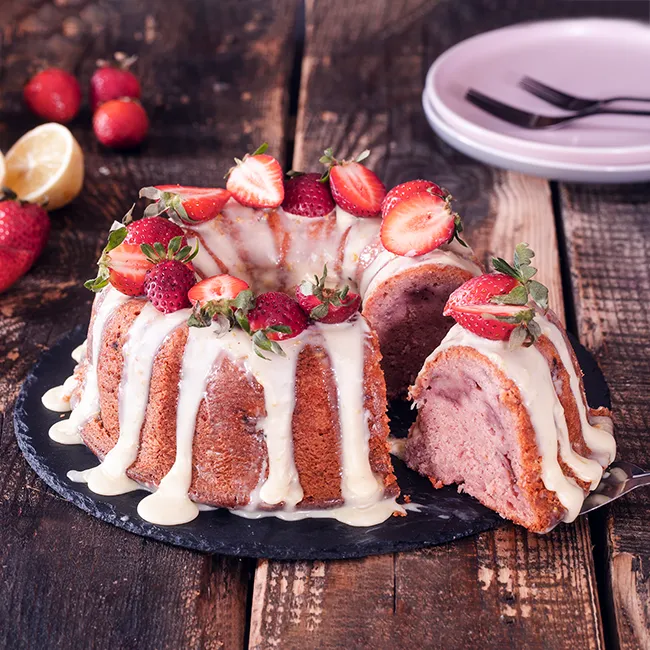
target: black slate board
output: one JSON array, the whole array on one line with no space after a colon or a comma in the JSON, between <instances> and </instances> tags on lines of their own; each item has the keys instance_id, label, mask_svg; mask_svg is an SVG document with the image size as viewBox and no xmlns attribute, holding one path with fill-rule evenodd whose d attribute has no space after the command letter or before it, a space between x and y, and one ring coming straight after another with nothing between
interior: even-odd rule
<instances>
[{"instance_id":1,"label":"black slate board","mask_svg":"<svg viewBox=\"0 0 650 650\"><path fill-rule=\"evenodd\" d=\"M394 459L395 469L402 493L411 497L411 502L419 506L419 512L410 511L406 517L392 517L382 524L365 528L351 527L331 519L310 519L294 522L286 522L272 517L255 520L244 519L221 510L200 513L198 518L188 524L171 527L153 525L141 520L136 511L137 502L147 493L139 491L115 497L105 497L91 493L85 485L72 482L65 476L70 469L80 470L97 465L96 457L82 445L66 446L53 442L48 435L48 428L62 416L48 410L41 404L41 397L47 389L60 384L71 374L74 364L69 354L85 339L86 328L77 328L60 339L49 351L43 354L26 379L17 400L14 419L16 436L20 448L34 471L57 493L91 515L133 533L199 551L246 557L260 557L278 559L328 559L351 558L434 546L496 527L504 520L467 495L459 494L453 486L434 491L428 480L411 471L399 459ZM603 376L592 356L578 343L571 339L585 374L585 385L589 403L593 406L609 405L609 391ZM391 409L391 428L394 435L405 435L414 417L407 404L398 404Z\"/></svg>"}]
</instances>

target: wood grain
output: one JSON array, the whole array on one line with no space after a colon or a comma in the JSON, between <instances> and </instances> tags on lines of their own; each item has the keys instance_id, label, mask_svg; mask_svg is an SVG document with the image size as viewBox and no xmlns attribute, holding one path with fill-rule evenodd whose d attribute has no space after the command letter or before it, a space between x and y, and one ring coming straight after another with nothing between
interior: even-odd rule
<instances>
[{"instance_id":1,"label":"wood grain","mask_svg":"<svg viewBox=\"0 0 650 650\"><path fill-rule=\"evenodd\" d=\"M648 392L650 388L650 315L645 307L650 299L650 222L647 215L650 202L650 184L621 187L602 188L566 186L561 191L562 215L576 311L577 328L581 339L595 354L611 389L619 457L650 469ZM601 544L597 555L606 565L605 578L612 635L622 649L650 648L650 523L647 516L650 498L647 491L640 490L615 503L604 515L594 519L593 526Z\"/></svg>"},{"instance_id":2,"label":"wood grain","mask_svg":"<svg viewBox=\"0 0 650 650\"><path fill-rule=\"evenodd\" d=\"M499 530L426 551L340 562L260 562L255 575L250 640L250 648L443 647L602 648L603 642L588 525L584 521L560 528L546 536L536 536L506 524ZM361 6L342 0L327 3L307 2L307 33L293 168L314 169L320 151L329 144L343 157L368 147L373 151L370 164L390 186L412 178L432 178L449 188L467 225L467 236L484 262L494 253L510 257L515 244L526 240L537 252L541 278L550 286L552 303L562 316L562 291L551 195L548 183L516 174L491 170L452 151L433 136L422 115L420 97L425 70L440 51L466 35L513 19L506 11L494 13L490 2L461 3L404 1L375 2L372 15ZM531 3L517 5L517 17L540 14L544 9Z\"/></svg>"},{"instance_id":3,"label":"wood grain","mask_svg":"<svg viewBox=\"0 0 650 650\"><path fill-rule=\"evenodd\" d=\"M13 437L12 404L22 380L39 353L73 325L87 322L92 296L81 285L91 274L109 224L124 214L142 186L155 183L220 184L231 159L267 140L280 160L285 154L284 136L296 3L292 1L198 1L174 5L142 0L132 2L59 0L55 2L7 2L0 5L3 40L0 109L0 148L5 151L24 131L38 123L21 105L21 88L28 75L40 64L58 65L77 72L85 89L96 58L108 58L115 49L139 54L136 70L143 84L143 101L153 123L149 140L139 151L125 155L101 149L93 137L87 107L70 126L86 155L86 182L80 199L52 215L53 231L48 247L32 271L0 299L0 622L0 646L10 648L237 648L245 646L248 586L252 565L249 561L203 555L148 541L97 521L57 497L38 480L23 460Z\"/></svg>"}]
</instances>

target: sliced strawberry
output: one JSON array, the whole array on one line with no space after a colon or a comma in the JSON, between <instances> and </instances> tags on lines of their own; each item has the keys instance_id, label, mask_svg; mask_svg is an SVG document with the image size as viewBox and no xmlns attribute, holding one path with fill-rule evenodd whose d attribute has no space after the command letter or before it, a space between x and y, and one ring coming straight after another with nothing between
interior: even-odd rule
<instances>
[{"instance_id":1,"label":"sliced strawberry","mask_svg":"<svg viewBox=\"0 0 650 650\"><path fill-rule=\"evenodd\" d=\"M113 287L125 295L134 296L144 295L144 285L146 273L153 265L141 251L140 244L136 244L124 242L108 253L109 281Z\"/></svg>"},{"instance_id":2,"label":"sliced strawberry","mask_svg":"<svg viewBox=\"0 0 650 650\"><path fill-rule=\"evenodd\" d=\"M161 185L153 187L147 187L140 190L140 196L156 200L145 211L145 216L159 215L166 212L187 223L197 223L210 220L218 216L232 195L228 190L220 188L208 188L174 185Z\"/></svg>"},{"instance_id":3,"label":"sliced strawberry","mask_svg":"<svg viewBox=\"0 0 650 650\"><path fill-rule=\"evenodd\" d=\"M270 340L277 341L293 338L306 329L308 325L307 315L296 301L283 293L277 292L269 292L259 295L256 300L254 308L247 313L249 326L251 332L263 331Z\"/></svg>"},{"instance_id":4,"label":"sliced strawberry","mask_svg":"<svg viewBox=\"0 0 650 650\"><path fill-rule=\"evenodd\" d=\"M9 288L28 271L34 261L35 257L34 253L28 250L17 249L10 246L0 245L0 294Z\"/></svg>"},{"instance_id":5,"label":"sliced strawberry","mask_svg":"<svg viewBox=\"0 0 650 650\"><path fill-rule=\"evenodd\" d=\"M321 175L317 173L305 173L292 176L285 184L285 196L282 206L285 212L300 216L313 218L328 215L336 207L328 184L322 180Z\"/></svg>"},{"instance_id":6,"label":"sliced strawberry","mask_svg":"<svg viewBox=\"0 0 650 650\"><path fill-rule=\"evenodd\" d=\"M323 274L320 278L316 276L314 282L307 280L296 288L296 298L300 306L312 319L328 324L341 323L351 318L359 309L361 302L360 295L349 291L347 284L342 289L325 287L327 276L327 267L325 267Z\"/></svg>"},{"instance_id":7,"label":"sliced strawberry","mask_svg":"<svg viewBox=\"0 0 650 650\"><path fill-rule=\"evenodd\" d=\"M244 281L231 275L223 274L208 278L194 285L188 293L188 297L192 304L198 306L202 306L211 301L230 300L234 300L240 292L249 289L249 285Z\"/></svg>"},{"instance_id":8,"label":"sliced strawberry","mask_svg":"<svg viewBox=\"0 0 650 650\"><path fill-rule=\"evenodd\" d=\"M320 162L326 165L328 169L323 178L329 178L330 188L335 202L344 210L358 217L375 217L380 214L382 201L387 193L385 187L376 174L360 164L371 154L368 150L364 151L354 160L338 160L334 158L332 149L328 148L320 159Z\"/></svg>"},{"instance_id":9,"label":"sliced strawberry","mask_svg":"<svg viewBox=\"0 0 650 650\"><path fill-rule=\"evenodd\" d=\"M457 216L452 211L448 200L428 190L413 195L397 203L383 218L380 233L382 243L387 250L401 256L413 257L425 254L450 241L454 236L457 226Z\"/></svg>"},{"instance_id":10,"label":"sliced strawberry","mask_svg":"<svg viewBox=\"0 0 650 650\"><path fill-rule=\"evenodd\" d=\"M495 340L509 340L512 347L520 345L532 345L541 334L541 329L534 319L536 310L544 312L548 307L548 289L532 278L536 273L536 269L529 264L534 254L525 244L519 244L516 248L513 265L500 258L493 258L493 265L500 271L475 277L466 282L451 294L443 312L447 316L451 316L464 328L484 338Z\"/></svg>"},{"instance_id":11,"label":"sliced strawberry","mask_svg":"<svg viewBox=\"0 0 650 650\"><path fill-rule=\"evenodd\" d=\"M241 205L257 208L272 208L280 206L284 199L284 192L283 173L280 165L276 159L264 153L269 146L265 142L253 155L246 154L242 160L236 159L236 166L231 169L228 174L227 189Z\"/></svg>"},{"instance_id":12,"label":"sliced strawberry","mask_svg":"<svg viewBox=\"0 0 650 650\"><path fill-rule=\"evenodd\" d=\"M387 193L381 205L382 216L385 216L398 202L422 191L429 190L433 193L445 198L449 195L448 192L436 184L430 181L420 179L406 182L396 186Z\"/></svg>"}]
</instances>

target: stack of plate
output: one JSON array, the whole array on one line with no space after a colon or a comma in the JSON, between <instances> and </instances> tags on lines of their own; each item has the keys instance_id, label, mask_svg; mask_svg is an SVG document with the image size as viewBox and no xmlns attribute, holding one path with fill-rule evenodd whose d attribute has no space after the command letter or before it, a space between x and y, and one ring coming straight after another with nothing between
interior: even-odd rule
<instances>
[{"instance_id":1,"label":"stack of plate","mask_svg":"<svg viewBox=\"0 0 650 650\"><path fill-rule=\"evenodd\" d=\"M539 114L564 115L568 113L517 87L518 81L526 75L573 95L590 98L604 98L614 96L650 96L650 27L630 20L587 19L550 21L517 25L481 34L458 44L439 57L428 72L423 95L423 107L429 123L439 136L456 149L485 163L558 180L585 182L633 182L650 180L650 116L603 115L590 117L549 130L531 130L509 124L483 111L466 100L465 93L471 87L508 104ZM612 107L650 110L650 103L620 102Z\"/></svg>"}]
</instances>

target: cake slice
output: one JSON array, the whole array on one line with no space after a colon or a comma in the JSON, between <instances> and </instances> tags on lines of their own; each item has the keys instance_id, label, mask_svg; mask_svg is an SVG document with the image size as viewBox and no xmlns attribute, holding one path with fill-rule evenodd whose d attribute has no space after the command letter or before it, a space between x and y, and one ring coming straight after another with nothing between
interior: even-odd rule
<instances>
[{"instance_id":1,"label":"cake slice","mask_svg":"<svg viewBox=\"0 0 650 650\"><path fill-rule=\"evenodd\" d=\"M497 259L494 266L502 272L482 275L467 282L451 295L444 312L458 320L437 349L430 355L410 391L419 413L406 441L405 460L411 468L427 476L435 487L454 484L503 516L535 532L546 532L562 521L573 521L579 513L585 497L599 483L604 469L616 456L610 413L605 407L595 410L587 406L580 367L558 318L547 307L547 291L532 278L536 270L529 264L533 254L525 245L519 245L513 266Z\"/></svg>"}]
</instances>

